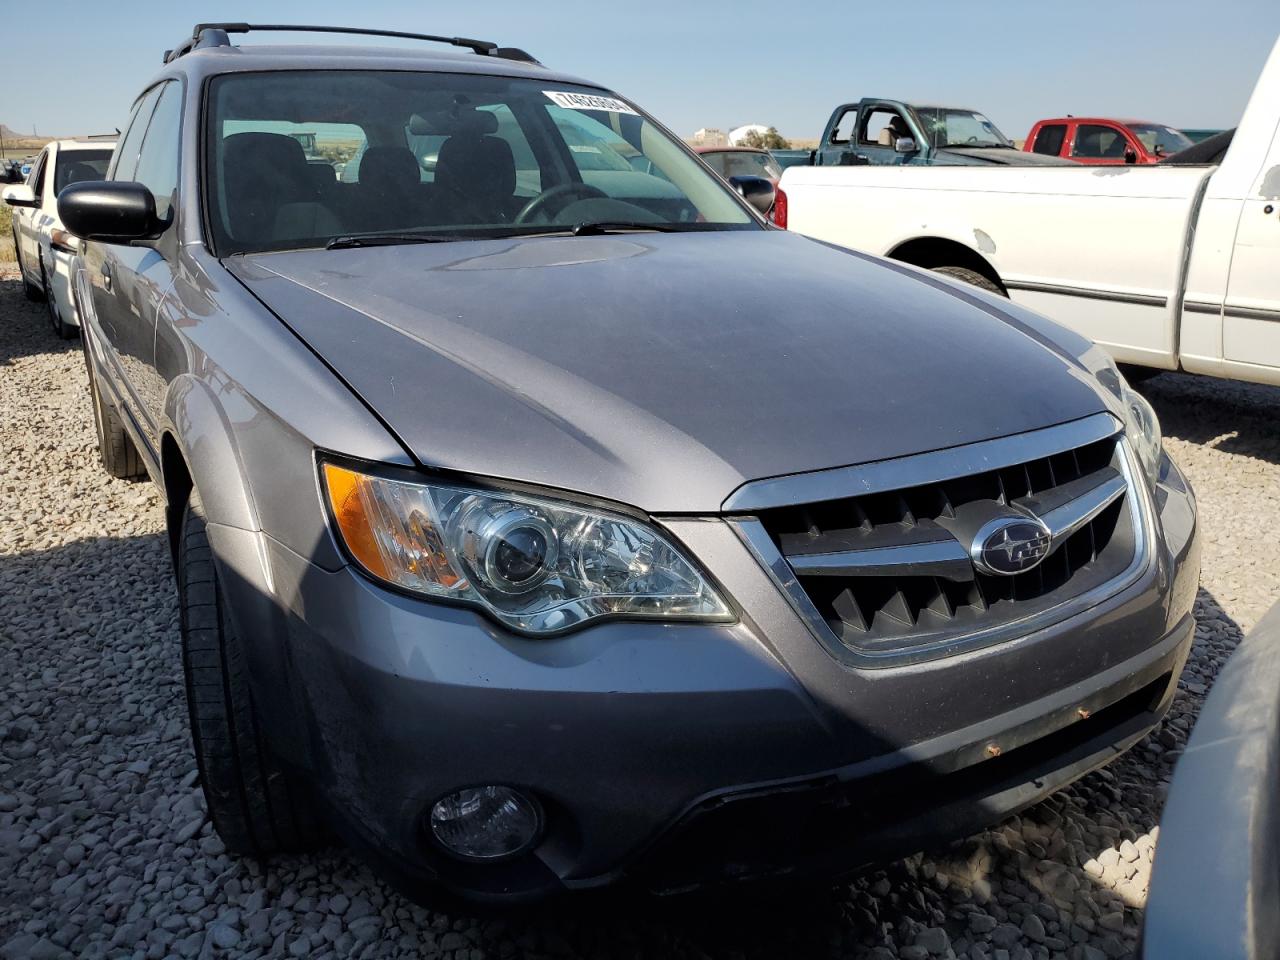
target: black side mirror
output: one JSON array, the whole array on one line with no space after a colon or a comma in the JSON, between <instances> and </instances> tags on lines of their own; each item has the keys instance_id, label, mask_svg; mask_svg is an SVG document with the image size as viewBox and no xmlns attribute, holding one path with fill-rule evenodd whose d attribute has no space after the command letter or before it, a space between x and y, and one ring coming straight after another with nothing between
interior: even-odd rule
<instances>
[{"instance_id":1,"label":"black side mirror","mask_svg":"<svg viewBox=\"0 0 1280 960\"><path fill-rule=\"evenodd\" d=\"M1124 151L1124 163L1129 165L1136 164L1137 160L1137 152L1130 148Z\"/></svg>"},{"instance_id":2,"label":"black side mirror","mask_svg":"<svg viewBox=\"0 0 1280 960\"><path fill-rule=\"evenodd\" d=\"M137 182L87 181L69 185L60 192L57 199L59 217L70 232L84 239L120 244L157 238L167 224L157 218L154 197L148 188Z\"/></svg>"},{"instance_id":3,"label":"black side mirror","mask_svg":"<svg viewBox=\"0 0 1280 960\"><path fill-rule=\"evenodd\" d=\"M771 181L762 177L744 175L730 177L729 182L741 196L756 209L763 214L767 214L773 205L775 197L775 188Z\"/></svg>"}]
</instances>

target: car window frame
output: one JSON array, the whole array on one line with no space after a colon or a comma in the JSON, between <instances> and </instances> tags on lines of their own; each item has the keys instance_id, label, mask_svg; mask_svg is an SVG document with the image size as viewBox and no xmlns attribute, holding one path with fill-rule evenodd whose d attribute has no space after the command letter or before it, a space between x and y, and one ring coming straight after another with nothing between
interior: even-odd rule
<instances>
[{"instance_id":1,"label":"car window frame","mask_svg":"<svg viewBox=\"0 0 1280 960\"><path fill-rule=\"evenodd\" d=\"M44 173L48 166L49 147L45 146L41 151L32 167L28 179L31 185L32 193L39 207L43 208L45 199L43 190L44 180Z\"/></svg>"},{"instance_id":2,"label":"car window frame","mask_svg":"<svg viewBox=\"0 0 1280 960\"><path fill-rule=\"evenodd\" d=\"M913 128L900 108L892 105L878 103L867 106L857 124L854 135L854 145L859 148L868 147L878 147L884 149L885 145L879 143L878 138L874 140L867 140L867 132L871 119L878 113L884 113L896 116L909 131ZM887 127L892 123L892 119L883 126ZM894 149L891 143L888 148Z\"/></svg>"},{"instance_id":3,"label":"car window frame","mask_svg":"<svg viewBox=\"0 0 1280 960\"><path fill-rule=\"evenodd\" d=\"M137 173L151 133L156 111L165 93L165 87L171 83L176 90L178 100L176 140L177 153L174 174L173 195L168 218L160 235L155 242L159 243L171 231L175 234L181 206L183 157L183 137L186 121L186 91L185 78L178 76L170 76L162 79L152 86L152 90L160 91L153 104L143 135L133 173L136 182Z\"/></svg>"},{"instance_id":4,"label":"car window frame","mask_svg":"<svg viewBox=\"0 0 1280 960\"><path fill-rule=\"evenodd\" d=\"M1098 160L1123 160L1124 153L1133 149L1129 134L1125 129L1113 123L1082 120L1077 122L1071 141L1069 157L1073 159ZM1119 157L1109 156L1100 152L1095 155L1081 155L1077 153L1077 145L1082 131L1087 128L1097 128L1111 133L1124 143L1124 147Z\"/></svg>"},{"instance_id":5,"label":"car window frame","mask_svg":"<svg viewBox=\"0 0 1280 960\"><path fill-rule=\"evenodd\" d=\"M860 104L848 105L841 109L832 126L828 138L828 144L834 146L852 146L856 140L859 123ZM853 124L848 138L841 139L837 137L841 125L847 116L853 115Z\"/></svg>"},{"instance_id":6,"label":"car window frame","mask_svg":"<svg viewBox=\"0 0 1280 960\"><path fill-rule=\"evenodd\" d=\"M125 155L124 147L128 144L128 139L137 124L143 120L143 108L152 94L157 92L162 84L171 79L166 77L148 86L135 100L131 113L130 120L119 140L105 180L116 182L131 182L132 173L136 172L138 156L141 152L141 144L145 139L146 131L159 96L150 102L150 109L146 111L145 121L140 129L141 133L137 154L133 157L133 166L130 172L130 180L123 180L118 176L122 160Z\"/></svg>"},{"instance_id":7,"label":"car window frame","mask_svg":"<svg viewBox=\"0 0 1280 960\"><path fill-rule=\"evenodd\" d=\"M1072 132L1070 123L1054 121L1040 124L1031 142L1031 152L1044 156L1063 156L1063 148L1074 142L1074 137L1068 135ZM1039 140L1051 129L1061 130L1061 138L1058 142L1056 151L1043 151L1038 149Z\"/></svg>"},{"instance_id":8,"label":"car window frame","mask_svg":"<svg viewBox=\"0 0 1280 960\"><path fill-rule=\"evenodd\" d=\"M271 251L226 251L221 248L213 223L212 183L209 176L213 168L212 97L215 82L224 77L268 76L286 73L308 73L320 71L440 73L442 71L420 70L398 71L361 66L352 70L328 67L293 67L278 70L260 69L226 71L210 75L200 86L194 149L197 175L196 196L200 234L198 241L212 256L219 258ZM581 176L563 139L552 140L535 123L532 130L522 121L521 111L512 109L539 164L557 167L559 173L569 181L581 182ZM580 87L614 98L627 105L639 120L648 124L677 150L681 151L697 165L704 166L697 152L678 135L627 97L607 87L582 80L569 78L554 81L559 84ZM742 223L726 228L732 230L773 230L769 221L724 180L711 171L711 180L746 216ZM498 79L513 79L504 74L473 74ZM535 82L540 80L536 77L520 77ZM157 84L171 78L163 77ZM458 75L472 76L469 72Z\"/></svg>"}]
</instances>

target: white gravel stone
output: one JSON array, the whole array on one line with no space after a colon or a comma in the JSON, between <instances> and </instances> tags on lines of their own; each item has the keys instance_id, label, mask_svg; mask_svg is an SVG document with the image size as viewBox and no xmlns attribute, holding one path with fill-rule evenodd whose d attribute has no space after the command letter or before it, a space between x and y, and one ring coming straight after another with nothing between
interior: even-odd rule
<instances>
[{"instance_id":1,"label":"white gravel stone","mask_svg":"<svg viewBox=\"0 0 1280 960\"><path fill-rule=\"evenodd\" d=\"M768 905L686 908L627 898L617 905L569 905L499 918L411 905L341 849L259 865L229 857L208 823L186 730L175 606L162 506L151 486L109 480L97 464L81 349L53 339L41 306L24 303L14 275L0 270L0 618L0 904L0 960L39 957L450 957L454 960L514 960L521 957L853 957L966 956L974 960L1022 960L1064 955L1073 960L1102 960L1134 953L1170 771L1214 678L1242 635L1280 593L1280 390L1165 373L1141 387L1161 415L1167 445L1197 488L1204 551L1195 643L1169 717L1141 746L1035 808L949 848L900 860L818 896L805 887Z\"/></svg>"}]
</instances>

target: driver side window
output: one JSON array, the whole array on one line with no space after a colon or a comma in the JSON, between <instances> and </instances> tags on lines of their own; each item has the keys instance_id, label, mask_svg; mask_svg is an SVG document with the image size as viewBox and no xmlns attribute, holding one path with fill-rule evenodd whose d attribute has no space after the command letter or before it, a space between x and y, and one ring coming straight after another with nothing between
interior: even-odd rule
<instances>
[{"instance_id":1,"label":"driver side window","mask_svg":"<svg viewBox=\"0 0 1280 960\"><path fill-rule=\"evenodd\" d=\"M160 93L160 86L152 88L140 101L134 112L127 130L116 149L109 178L116 181L133 181L142 142L152 111Z\"/></svg>"},{"instance_id":2,"label":"driver side window","mask_svg":"<svg viewBox=\"0 0 1280 960\"><path fill-rule=\"evenodd\" d=\"M881 108L869 111L860 133L859 142L863 145L892 147L898 137L908 136L908 129L897 111Z\"/></svg>"}]
</instances>

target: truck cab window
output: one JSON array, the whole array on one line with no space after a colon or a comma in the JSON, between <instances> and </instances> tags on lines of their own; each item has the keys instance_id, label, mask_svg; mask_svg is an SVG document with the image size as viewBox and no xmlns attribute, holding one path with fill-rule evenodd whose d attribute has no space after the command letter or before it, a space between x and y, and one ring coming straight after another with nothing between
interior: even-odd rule
<instances>
[{"instance_id":1,"label":"truck cab window","mask_svg":"<svg viewBox=\"0 0 1280 960\"><path fill-rule=\"evenodd\" d=\"M1066 132L1066 124L1049 124L1040 128L1033 146L1033 152L1046 155L1056 156L1060 155Z\"/></svg>"},{"instance_id":2,"label":"truck cab window","mask_svg":"<svg viewBox=\"0 0 1280 960\"><path fill-rule=\"evenodd\" d=\"M892 147L898 138L910 136L910 131L900 114L895 110L875 109L869 112L862 127L859 139L861 144Z\"/></svg>"},{"instance_id":3,"label":"truck cab window","mask_svg":"<svg viewBox=\"0 0 1280 960\"><path fill-rule=\"evenodd\" d=\"M1127 142L1123 133L1111 127L1097 124L1079 124L1071 156L1083 158L1105 158L1110 159L1123 157Z\"/></svg>"},{"instance_id":4,"label":"truck cab window","mask_svg":"<svg viewBox=\"0 0 1280 960\"><path fill-rule=\"evenodd\" d=\"M829 141L834 144L846 144L850 142L853 136L858 113L857 108L853 107L846 110L842 113L833 130Z\"/></svg>"}]
</instances>

